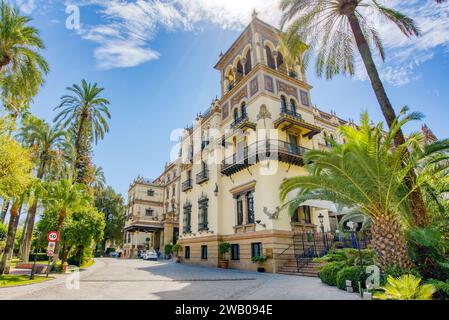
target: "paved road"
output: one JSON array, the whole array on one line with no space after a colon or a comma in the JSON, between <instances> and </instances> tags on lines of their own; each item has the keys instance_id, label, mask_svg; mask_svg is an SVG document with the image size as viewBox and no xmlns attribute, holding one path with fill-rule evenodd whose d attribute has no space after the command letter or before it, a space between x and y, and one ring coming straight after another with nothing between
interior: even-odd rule
<instances>
[{"instance_id":1,"label":"paved road","mask_svg":"<svg viewBox=\"0 0 449 320\"><path fill-rule=\"evenodd\" d=\"M38 284L20 287L0 289L0 299L49 299L53 300L64 299L76 300L89 299L113 300L120 299L140 299L148 300L171 299L175 300L192 299L220 300L233 299L246 299L263 300L306 299L357 300L358 296L322 284L319 279L271 274L262 274L244 271L213 269L166 262L154 262L139 260L121 260L104 258L96 260L95 264L90 268L80 273L79 289L76 288L76 278L70 278L66 275L58 276L55 280Z\"/></svg>"}]
</instances>

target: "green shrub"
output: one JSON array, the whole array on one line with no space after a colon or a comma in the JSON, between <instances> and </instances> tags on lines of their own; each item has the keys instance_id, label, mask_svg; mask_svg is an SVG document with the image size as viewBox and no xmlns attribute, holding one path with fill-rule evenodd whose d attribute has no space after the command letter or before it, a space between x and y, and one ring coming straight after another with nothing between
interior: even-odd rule
<instances>
[{"instance_id":1,"label":"green shrub","mask_svg":"<svg viewBox=\"0 0 449 320\"><path fill-rule=\"evenodd\" d=\"M0 222L0 241L5 241L7 237L8 226L7 225Z\"/></svg>"},{"instance_id":2,"label":"green shrub","mask_svg":"<svg viewBox=\"0 0 449 320\"><path fill-rule=\"evenodd\" d=\"M371 249L365 249L360 252L356 249L348 248L343 249L335 249L331 250L328 254L320 258L313 259L317 262L344 262L346 266L360 266L360 254L362 257L362 261L364 266L372 265L375 264L375 251Z\"/></svg>"},{"instance_id":3,"label":"green shrub","mask_svg":"<svg viewBox=\"0 0 449 320\"><path fill-rule=\"evenodd\" d=\"M172 246L172 248L171 252L177 255L181 250L182 252L182 246L179 244L175 244L177 245Z\"/></svg>"},{"instance_id":4,"label":"green shrub","mask_svg":"<svg viewBox=\"0 0 449 320\"><path fill-rule=\"evenodd\" d=\"M439 300L448 300L449 298L449 279L444 282L439 280L433 279L429 279L424 283L428 284L433 285L436 290L437 290L435 294L434 295L434 299Z\"/></svg>"},{"instance_id":5,"label":"green shrub","mask_svg":"<svg viewBox=\"0 0 449 320\"><path fill-rule=\"evenodd\" d=\"M352 286L355 292L359 292L359 282L361 283L362 287L364 286L366 278L365 272L359 267L361 266L349 266L351 267L346 267L340 270L337 274L337 287L342 290L346 290L346 283L347 279L352 281Z\"/></svg>"},{"instance_id":6,"label":"green shrub","mask_svg":"<svg viewBox=\"0 0 449 320\"><path fill-rule=\"evenodd\" d=\"M222 242L221 244L220 242L218 249L219 253L223 256L230 251L231 247L231 244L226 242Z\"/></svg>"},{"instance_id":7,"label":"green shrub","mask_svg":"<svg viewBox=\"0 0 449 320\"><path fill-rule=\"evenodd\" d=\"M344 262L332 262L322 267L319 273L319 276L322 282L327 284L331 286L336 286L337 284L337 274L340 270L344 268L345 266Z\"/></svg>"},{"instance_id":8,"label":"green shrub","mask_svg":"<svg viewBox=\"0 0 449 320\"><path fill-rule=\"evenodd\" d=\"M374 299L387 300L432 300L433 294L437 291L433 284L422 284L422 279L413 275L404 275L398 278L388 277L386 286L382 287L383 293L376 293L373 297Z\"/></svg>"},{"instance_id":9,"label":"green shrub","mask_svg":"<svg viewBox=\"0 0 449 320\"><path fill-rule=\"evenodd\" d=\"M172 244L168 244L167 245L166 244L164 248L164 252L167 256L168 255L172 253L173 246Z\"/></svg>"}]
</instances>

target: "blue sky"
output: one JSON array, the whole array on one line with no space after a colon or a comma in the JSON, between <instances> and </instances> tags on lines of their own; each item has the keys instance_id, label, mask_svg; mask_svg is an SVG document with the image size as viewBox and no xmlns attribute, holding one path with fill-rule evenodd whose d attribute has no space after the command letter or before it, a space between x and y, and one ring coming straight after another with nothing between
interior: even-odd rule
<instances>
[{"instance_id":1,"label":"blue sky","mask_svg":"<svg viewBox=\"0 0 449 320\"><path fill-rule=\"evenodd\" d=\"M226 0L150 0L144 1L104 0L65 1L57 0L16 0L23 11L33 17L33 24L38 27L47 47L44 54L52 67L46 83L32 107L32 111L37 115L51 121L55 115L54 109L66 87L84 78L105 88L104 94L111 102L112 119L110 123L110 133L95 148L95 163L103 167L108 183L121 193L126 194L129 183L139 174L156 178L169 158L174 142L170 142L170 134L174 129L186 127L197 113L208 108L213 98L219 94L219 74L213 68L221 51L226 51L249 20L252 10L256 8L264 20L275 24L279 17L275 0L247 0L243 1ZM449 119L449 4L437 7L429 0L395 1L386 1L405 11L418 21L423 31L423 38L410 40L401 37L391 25L379 23L379 30L387 48L387 63L380 66L388 94L396 108L406 104L413 110L422 111L426 116L425 121L439 138L448 137L447 123ZM312 66L307 73L309 82L313 87L312 102L325 111L335 110L343 119L357 118L363 110L368 110L374 121L383 121L373 93L361 67L354 79L339 77L331 81L316 78ZM76 4L80 10L80 30L70 30L65 27L66 5ZM418 123L407 129L414 130L422 125Z\"/></svg>"}]
</instances>

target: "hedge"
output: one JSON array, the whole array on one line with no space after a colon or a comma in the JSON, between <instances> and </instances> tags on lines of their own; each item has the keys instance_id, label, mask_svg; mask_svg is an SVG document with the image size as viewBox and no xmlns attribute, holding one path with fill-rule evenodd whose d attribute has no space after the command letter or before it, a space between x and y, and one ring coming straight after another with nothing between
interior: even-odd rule
<instances>
[{"instance_id":1,"label":"hedge","mask_svg":"<svg viewBox=\"0 0 449 320\"><path fill-rule=\"evenodd\" d=\"M319 273L319 276L322 282L332 286L336 286L337 284L337 274L340 270L344 268L345 265L344 262L332 262L322 267Z\"/></svg>"},{"instance_id":2,"label":"hedge","mask_svg":"<svg viewBox=\"0 0 449 320\"><path fill-rule=\"evenodd\" d=\"M352 286L355 292L359 292L359 282L361 283L362 287L364 287L364 283L366 279L366 276L364 272L360 267L361 266L349 266L351 267L346 267L340 270L337 274L337 287L342 290L346 291L347 287L346 288L346 283L347 279L352 281Z\"/></svg>"}]
</instances>

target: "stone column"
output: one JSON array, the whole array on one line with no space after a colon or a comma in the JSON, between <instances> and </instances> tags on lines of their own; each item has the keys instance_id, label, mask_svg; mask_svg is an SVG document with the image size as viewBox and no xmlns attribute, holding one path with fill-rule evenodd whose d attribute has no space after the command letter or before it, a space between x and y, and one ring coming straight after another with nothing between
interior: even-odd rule
<instances>
[{"instance_id":1,"label":"stone column","mask_svg":"<svg viewBox=\"0 0 449 320\"><path fill-rule=\"evenodd\" d=\"M174 226L172 222L166 222L164 225L164 229L163 233L164 239L164 244L169 244L173 242L174 230Z\"/></svg>"}]
</instances>

